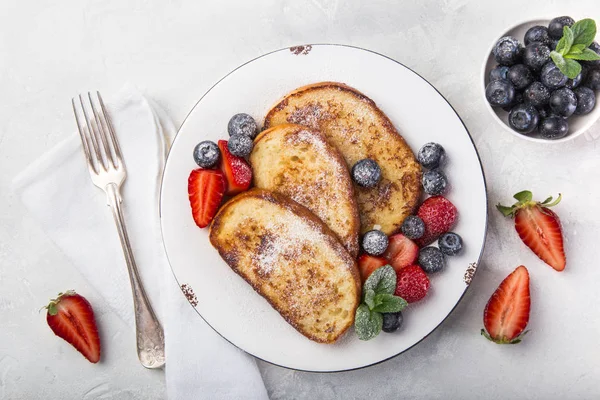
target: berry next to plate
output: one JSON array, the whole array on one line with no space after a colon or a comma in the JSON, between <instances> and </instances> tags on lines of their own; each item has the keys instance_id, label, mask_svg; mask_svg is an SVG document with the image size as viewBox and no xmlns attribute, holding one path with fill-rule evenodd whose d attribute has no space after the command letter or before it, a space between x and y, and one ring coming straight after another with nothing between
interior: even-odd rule
<instances>
[{"instance_id":1,"label":"berry next to plate","mask_svg":"<svg viewBox=\"0 0 600 400\"><path fill-rule=\"evenodd\" d=\"M554 201L552 196L542 202L534 201L531 191L523 191L513 195L517 202L509 207L498 204L497 208L504 216L514 218L515 222L515 228L520 238L538 257L557 271L563 271L566 265L566 259L561 224L558 215L548 208L558 204L561 199L561 195Z\"/></svg>"},{"instance_id":2,"label":"berry next to plate","mask_svg":"<svg viewBox=\"0 0 600 400\"><path fill-rule=\"evenodd\" d=\"M490 71L485 92L488 103L493 107L502 107L508 112L508 125L514 130L524 135L532 135L538 133L544 139L558 139L567 135L569 130L569 118L587 115L594 109L596 101L596 91L600 90L600 46L594 40L596 33L595 20L585 19L576 22L568 16L562 16L553 19L548 26L533 26L524 35L525 48L517 38L508 35L498 40L492 52L498 65Z\"/></svg>"}]
</instances>

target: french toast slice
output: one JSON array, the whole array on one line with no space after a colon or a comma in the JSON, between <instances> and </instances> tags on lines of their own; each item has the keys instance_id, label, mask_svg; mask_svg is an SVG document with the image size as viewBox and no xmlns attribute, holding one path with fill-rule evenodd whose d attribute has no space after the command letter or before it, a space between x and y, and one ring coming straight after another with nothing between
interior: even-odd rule
<instances>
[{"instance_id":1,"label":"french toast slice","mask_svg":"<svg viewBox=\"0 0 600 400\"><path fill-rule=\"evenodd\" d=\"M343 156L350 169L360 159L371 158L377 162L382 172L382 178L378 185L372 188L365 188L354 184L361 222L361 233L371 230L378 225L383 232L389 235L398 230L406 217L411 214L416 206L421 193L421 169L412 151L384 113L379 109L373 101L359 91L344 84L333 82L322 82L295 89L268 112L264 124L265 129L281 124L292 123L303 125L320 130L331 144L335 146Z\"/></svg>"},{"instance_id":2,"label":"french toast slice","mask_svg":"<svg viewBox=\"0 0 600 400\"><path fill-rule=\"evenodd\" d=\"M253 189L235 197L222 206L211 226L209 236L212 244L231 268L244 279L276 309L288 323L309 339L323 343L333 343L353 324L355 312L361 297L361 283L359 273L355 262L331 230L317 217L306 208L281 194L260 189Z\"/></svg>"},{"instance_id":3,"label":"french toast slice","mask_svg":"<svg viewBox=\"0 0 600 400\"><path fill-rule=\"evenodd\" d=\"M358 239L360 221L352 183L345 161L336 149L328 143L321 133L301 125L281 124L262 132L255 140L250 159L253 171L254 186L283 194L306 207L324 222L337 236L353 258L356 258L359 250Z\"/></svg>"}]
</instances>

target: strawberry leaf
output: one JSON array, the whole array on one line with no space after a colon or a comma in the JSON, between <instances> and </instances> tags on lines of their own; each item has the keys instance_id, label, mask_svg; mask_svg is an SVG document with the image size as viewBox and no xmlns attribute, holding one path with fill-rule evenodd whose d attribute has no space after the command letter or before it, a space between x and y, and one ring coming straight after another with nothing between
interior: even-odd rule
<instances>
[{"instance_id":1,"label":"strawberry leaf","mask_svg":"<svg viewBox=\"0 0 600 400\"><path fill-rule=\"evenodd\" d=\"M547 199L542 203L540 203L546 207L551 207L556 205L559 204L562 198L562 194L560 192L558 196L552 203L552 196Z\"/></svg>"},{"instance_id":2,"label":"strawberry leaf","mask_svg":"<svg viewBox=\"0 0 600 400\"><path fill-rule=\"evenodd\" d=\"M509 207L499 204L495 207L506 217L512 217L515 211L515 208L513 207Z\"/></svg>"},{"instance_id":3,"label":"strawberry leaf","mask_svg":"<svg viewBox=\"0 0 600 400\"><path fill-rule=\"evenodd\" d=\"M517 193L513 196L515 199L522 203L524 203L532 201L533 196L531 191L526 190Z\"/></svg>"}]
</instances>

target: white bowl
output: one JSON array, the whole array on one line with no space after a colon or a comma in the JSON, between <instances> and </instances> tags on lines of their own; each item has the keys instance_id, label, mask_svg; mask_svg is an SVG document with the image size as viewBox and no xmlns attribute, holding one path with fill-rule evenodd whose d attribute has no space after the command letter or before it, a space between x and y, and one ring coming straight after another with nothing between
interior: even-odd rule
<instances>
[{"instance_id":1,"label":"white bowl","mask_svg":"<svg viewBox=\"0 0 600 400\"><path fill-rule=\"evenodd\" d=\"M523 43L525 34L528 29L534 26L539 25L547 26L550 21L549 19L529 21L517 24L505 32L497 36L489 48L488 55L484 62L482 70L482 94L486 105L491 114L507 131L520 138L535 142L552 143L559 143L568 141L573 139L584 133L588 129L600 118L600 99L598 99L595 107L589 114L582 116L573 116L568 119L569 127L569 132L565 137L558 139L545 139L541 137L536 133L530 136L519 133L513 130L508 124L508 113L501 108L492 107L488 102L485 96L485 89L489 81L489 73L497 64L493 56L492 51L498 39L505 36L513 36Z\"/></svg>"}]
</instances>

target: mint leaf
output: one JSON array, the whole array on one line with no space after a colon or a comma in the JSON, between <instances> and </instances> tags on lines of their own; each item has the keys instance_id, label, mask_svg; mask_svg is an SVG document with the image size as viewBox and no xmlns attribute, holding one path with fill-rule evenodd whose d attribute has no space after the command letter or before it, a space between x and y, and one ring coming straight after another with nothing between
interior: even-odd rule
<instances>
[{"instance_id":1,"label":"mint leaf","mask_svg":"<svg viewBox=\"0 0 600 400\"><path fill-rule=\"evenodd\" d=\"M580 64L576 61L572 59L565 59L566 67L564 72L561 70L568 78L573 79L577 77L581 72L582 68Z\"/></svg>"},{"instance_id":2,"label":"mint leaf","mask_svg":"<svg viewBox=\"0 0 600 400\"><path fill-rule=\"evenodd\" d=\"M371 311L376 305L374 299L376 295L374 291L370 289L366 291L364 298L364 302L369 308Z\"/></svg>"},{"instance_id":3,"label":"mint leaf","mask_svg":"<svg viewBox=\"0 0 600 400\"><path fill-rule=\"evenodd\" d=\"M396 274L393 268L389 265L385 265L377 269L369 276L364 285L363 291L365 294L369 290L373 290L377 294L384 293L393 294L395 290L396 286Z\"/></svg>"},{"instance_id":4,"label":"mint leaf","mask_svg":"<svg viewBox=\"0 0 600 400\"><path fill-rule=\"evenodd\" d=\"M594 51L588 48L585 48L582 52L578 54L576 53L570 53L564 56L566 59L581 60L589 61L600 60L600 55L599 55Z\"/></svg>"},{"instance_id":5,"label":"mint leaf","mask_svg":"<svg viewBox=\"0 0 600 400\"><path fill-rule=\"evenodd\" d=\"M590 19L584 19L579 21L578 21L570 28L572 32L573 36L573 40L572 44L578 45L580 44L584 46L584 48L589 46L593 41L596 34L596 25L594 20Z\"/></svg>"},{"instance_id":6,"label":"mint leaf","mask_svg":"<svg viewBox=\"0 0 600 400\"><path fill-rule=\"evenodd\" d=\"M398 296L387 294L378 294L375 298L375 303L379 302L381 303L371 310L376 312L385 313L398 312L403 310L408 304L404 299Z\"/></svg>"},{"instance_id":7,"label":"mint leaf","mask_svg":"<svg viewBox=\"0 0 600 400\"><path fill-rule=\"evenodd\" d=\"M526 191L522 191L514 195L514 198L520 202L522 202L523 203L532 201L532 198L533 196L531 191L524 190Z\"/></svg>"},{"instance_id":8,"label":"mint leaf","mask_svg":"<svg viewBox=\"0 0 600 400\"><path fill-rule=\"evenodd\" d=\"M586 47L585 45L581 44L577 44L572 46L569 52L569 54L579 54L583 52Z\"/></svg>"},{"instance_id":9,"label":"mint leaf","mask_svg":"<svg viewBox=\"0 0 600 400\"><path fill-rule=\"evenodd\" d=\"M360 340L369 340L377 336L381 331L383 323L383 316L378 312L371 311L366 304L362 304L356 309L355 320L355 331Z\"/></svg>"},{"instance_id":10,"label":"mint leaf","mask_svg":"<svg viewBox=\"0 0 600 400\"><path fill-rule=\"evenodd\" d=\"M568 54L572 45L573 45L574 36L573 32L570 27L564 25L563 30L563 35L557 44L556 51L562 55Z\"/></svg>"}]
</instances>

